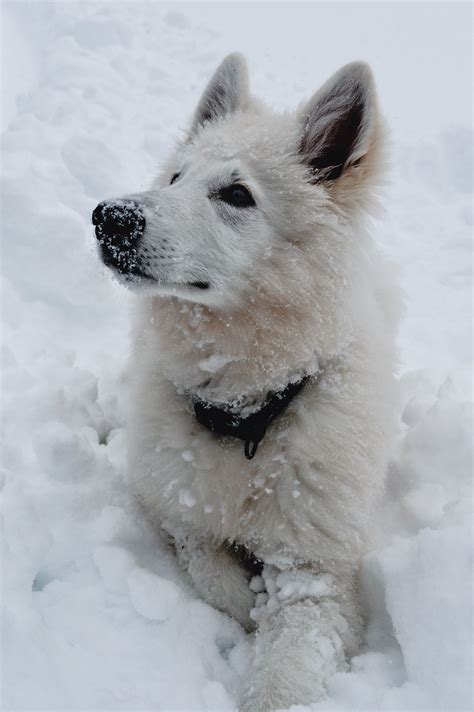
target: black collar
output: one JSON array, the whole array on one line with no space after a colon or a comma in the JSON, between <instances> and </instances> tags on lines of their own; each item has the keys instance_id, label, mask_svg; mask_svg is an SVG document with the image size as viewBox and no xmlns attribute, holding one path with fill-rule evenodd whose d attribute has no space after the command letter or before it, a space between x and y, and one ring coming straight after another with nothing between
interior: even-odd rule
<instances>
[{"instance_id":1,"label":"black collar","mask_svg":"<svg viewBox=\"0 0 474 712\"><path fill-rule=\"evenodd\" d=\"M212 432L220 435L231 436L243 440L245 444L244 449L245 457L249 460L253 458L257 450L258 445L265 435L268 426L279 415L284 412L294 397L299 393L309 380L310 376L306 375L297 382L288 384L285 389L274 393L270 393L263 405L259 410L245 417L235 414L228 409L219 407L201 399L195 398L193 402L196 417L200 424Z\"/></svg>"}]
</instances>

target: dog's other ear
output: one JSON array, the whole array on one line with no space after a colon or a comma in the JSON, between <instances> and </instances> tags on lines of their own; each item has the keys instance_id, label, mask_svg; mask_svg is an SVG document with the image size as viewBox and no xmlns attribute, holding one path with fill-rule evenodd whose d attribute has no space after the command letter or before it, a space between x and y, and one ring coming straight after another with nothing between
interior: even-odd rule
<instances>
[{"instance_id":1,"label":"dog's other ear","mask_svg":"<svg viewBox=\"0 0 474 712\"><path fill-rule=\"evenodd\" d=\"M206 88L201 98L195 113L191 129L192 134L196 132L199 127L222 118L235 112L245 104L248 98L248 74L245 60L241 54L233 53L226 56L217 69Z\"/></svg>"},{"instance_id":2,"label":"dog's other ear","mask_svg":"<svg viewBox=\"0 0 474 712\"><path fill-rule=\"evenodd\" d=\"M369 153L375 139L378 124L375 88L371 70L368 65L362 62L355 62L344 66L329 79L315 94L299 114L303 129L300 141L299 150L305 163L309 166L311 173L311 182L328 181L335 180L352 167L361 165Z\"/></svg>"}]
</instances>

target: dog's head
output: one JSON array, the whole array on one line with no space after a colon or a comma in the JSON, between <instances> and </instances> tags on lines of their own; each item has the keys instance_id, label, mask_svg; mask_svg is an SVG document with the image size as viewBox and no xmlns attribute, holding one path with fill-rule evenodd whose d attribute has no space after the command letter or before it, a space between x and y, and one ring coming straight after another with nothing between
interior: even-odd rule
<instances>
[{"instance_id":1,"label":"dog's head","mask_svg":"<svg viewBox=\"0 0 474 712\"><path fill-rule=\"evenodd\" d=\"M206 88L196 110L188 136L177 149L149 191L99 203L92 216L102 260L119 279L135 291L153 295L169 295L214 306L235 305L267 285L277 290L293 271L299 282L305 282L305 271L323 270L330 279L333 259L338 259L347 237L347 227L359 207L363 207L378 163L380 127L371 72L363 62L343 66L295 115L275 115L249 95L245 62L239 54L232 54L225 58Z\"/></svg>"}]
</instances>

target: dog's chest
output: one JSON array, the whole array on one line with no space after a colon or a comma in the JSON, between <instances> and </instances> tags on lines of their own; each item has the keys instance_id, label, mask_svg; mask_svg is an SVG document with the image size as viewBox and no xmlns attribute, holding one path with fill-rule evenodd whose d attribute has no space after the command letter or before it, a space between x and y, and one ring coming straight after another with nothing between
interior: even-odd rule
<instances>
[{"instance_id":1,"label":"dog's chest","mask_svg":"<svg viewBox=\"0 0 474 712\"><path fill-rule=\"evenodd\" d=\"M307 488L307 475L304 480L300 475L302 463L308 473L310 453L313 442L301 448L302 440L307 441L306 429L302 426L313 389L308 385L292 399L287 408L270 423L253 459L246 459L244 441L230 436L221 436L210 431L197 420L189 397L174 385L168 375L147 359L144 366L151 370L146 379L143 374L134 393L134 411L130 431L130 469L138 494L157 522L176 538L192 535L213 540L217 543L236 542L244 544L255 551L254 544L273 537L274 542L296 540L294 521L304 524L314 496Z\"/></svg>"},{"instance_id":2,"label":"dog's chest","mask_svg":"<svg viewBox=\"0 0 474 712\"><path fill-rule=\"evenodd\" d=\"M155 454L155 470L160 473L158 494L161 519L173 535L188 532L200 532L222 541L226 540L246 542L260 539L263 532L268 532L269 521L274 521L282 501L296 507L300 484L288 456L291 429L288 415L270 427L254 458L248 461L244 454L244 442L231 437L222 437L209 432L194 419L190 417L187 432L180 443L172 447L162 444L157 446ZM279 520L282 526L286 526L280 512Z\"/></svg>"}]
</instances>

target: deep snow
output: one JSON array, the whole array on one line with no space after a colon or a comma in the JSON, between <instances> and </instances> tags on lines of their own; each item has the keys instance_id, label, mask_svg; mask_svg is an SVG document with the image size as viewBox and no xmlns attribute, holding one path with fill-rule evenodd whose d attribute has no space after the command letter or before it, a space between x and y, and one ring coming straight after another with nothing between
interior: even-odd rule
<instances>
[{"instance_id":1,"label":"deep snow","mask_svg":"<svg viewBox=\"0 0 474 712\"><path fill-rule=\"evenodd\" d=\"M213 69L228 50L240 49L249 57L252 87L280 110L293 107L345 61L363 57L373 64L384 110L393 129L393 169L385 200L386 214L376 227L382 248L392 256L405 292L406 312L400 334L402 406L399 437L390 472L376 545L362 566L367 619L366 645L348 671L331 679L327 701L310 709L466 710L471 708L471 371L471 316L472 146L469 6L454 4L226 4L3 3L2 267L3 403L3 706L13 710L235 710L242 679L247 675L252 642L236 624L200 601L174 560L140 516L128 492L124 470L129 296L112 282L95 258L90 213L100 199L145 188L191 111Z\"/></svg>"}]
</instances>

